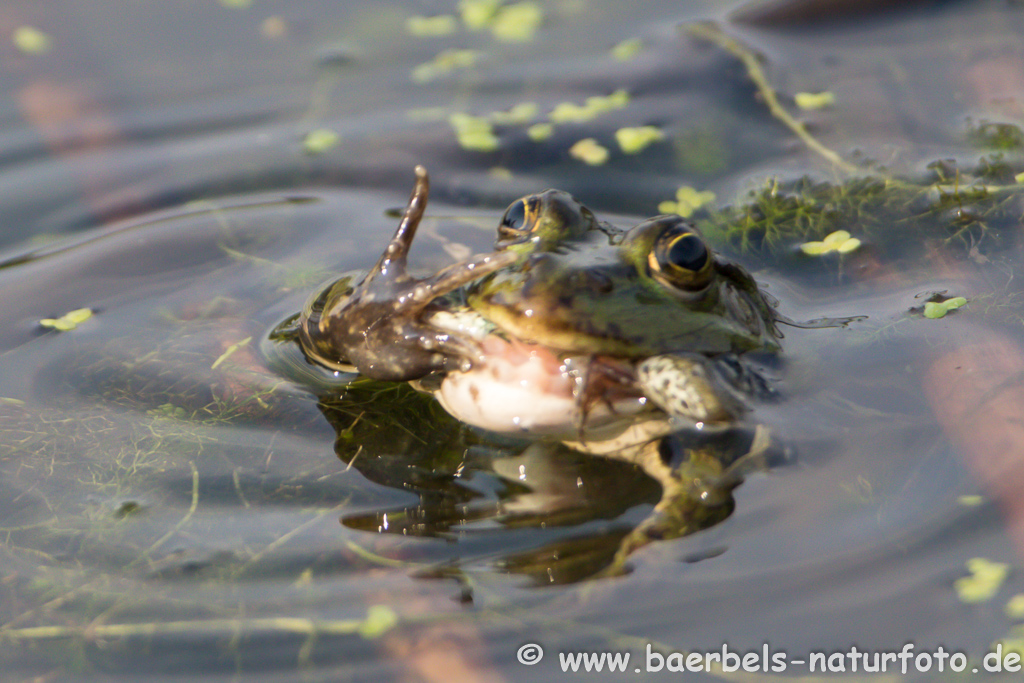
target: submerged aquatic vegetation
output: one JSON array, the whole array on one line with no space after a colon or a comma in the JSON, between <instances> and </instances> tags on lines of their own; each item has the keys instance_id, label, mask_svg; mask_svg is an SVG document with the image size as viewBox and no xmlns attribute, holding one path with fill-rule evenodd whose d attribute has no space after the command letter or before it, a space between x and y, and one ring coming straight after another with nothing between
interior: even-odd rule
<instances>
[{"instance_id":1,"label":"submerged aquatic vegetation","mask_svg":"<svg viewBox=\"0 0 1024 683\"><path fill-rule=\"evenodd\" d=\"M848 242L849 235L856 234L861 241L890 243L894 256L921 248L924 239L933 239L970 248L984 239L1006 241L1016 239L1016 227L1024 213L1024 197L1010 187L993 187L983 184L950 184L934 178L920 184L874 176L863 176L840 183L820 182L807 178L786 182L770 180L761 189L751 191L744 201L719 211L711 211L698 218L702 229L743 250L774 253L789 245L824 241L828 235L846 233L842 242L850 250L860 247L860 242ZM897 242L885 239L896 231L903 237Z\"/></svg>"}]
</instances>

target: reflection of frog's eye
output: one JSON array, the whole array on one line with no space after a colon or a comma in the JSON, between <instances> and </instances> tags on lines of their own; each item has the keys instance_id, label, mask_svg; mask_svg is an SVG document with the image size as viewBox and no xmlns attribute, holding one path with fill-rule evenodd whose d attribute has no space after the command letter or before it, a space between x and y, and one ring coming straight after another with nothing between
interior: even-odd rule
<instances>
[{"instance_id":1,"label":"reflection of frog's eye","mask_svg":"<svg viewBox=\"0 0 1024 683\"><path fill-rule=\"evenodd\" d=\"M499 227L499 237L506 238L514 238L519 236L523 233L526 222L526 202L523 200L518 200L508 208L501 220Z\"/></svg>"},{"instance_id":2,"label":"reflection of frog's eye","mask_svg":"<svg viewBox=\"0 0 1024 683\"><path fill-rule=\"evenodd\" d=\"M702 289L711 279L713 261L709 251L702 238L685 225L680 225L667 230L656 239L652 250L648 256L648 263L654 276L658 279L674 287L690 290Z\"/></svg>"}]
</instances>

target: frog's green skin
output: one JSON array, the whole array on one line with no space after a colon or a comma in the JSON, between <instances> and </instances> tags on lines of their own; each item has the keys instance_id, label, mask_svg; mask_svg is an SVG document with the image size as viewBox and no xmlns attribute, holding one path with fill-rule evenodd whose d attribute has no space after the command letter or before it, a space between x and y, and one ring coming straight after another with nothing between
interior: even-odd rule
<instances>
[{"instance_id":1,"label":"frog's green skin","mask_svg":"<svg viewBox=\"0 0 1024 683\"><path fill-rule=\"evenodd\" d=\"M482 342L489 334L562 360L562 374L573 374L577 387L568 399L582 405L581 414L626 395L643 404L647 398L670 414L696 421L729 422L742 410L735 396L744 380L725 388L715 360L753 350L778 351L773 305L744 270L713 255L696 228L675 214L653 217L626 231L598 221L591 212L566 193L552 190L516 201L503 216L494 253L449 267L430 278L414 279L405 272L405 258L426 201L426 172L417 168L417 184L398 231L378 263L357 286L346 277L313 297L302 314L300 338L308 357L329 367L351 367L375 379L415 380L437 372L446 377L439 398L456 417L485 428L501 430L488 420L489 405L458 408L474 401L492 403L496 409L531 410L531 397L525 393L488 393L499 373L486 371L495 358ZM524 432L532 429L517 417L512 422ZM451 386L462 382L461 397ZM579 413L567 423L582 423Z\"/></svg>"},{"instance_id":2,"label":"frog's green skin","mask_svg":"<svg viewBox=\"0 0 1024 683\"><path fill-rule=\"evenodd\" d=\"M695 227L675 214L653 217L626 231L596 222L591 212L566 193L552 190L514 202L502 220L503 237L512 233L509 224L516 224L514 239L499 239L498 248L522 252L525 258L468 286L468 305L509 335L569 354L593 354L635 359L670 353L716 354L756 350L778 351L773 306L743 269L714 256Z\"/></svg>"}]
</instances>

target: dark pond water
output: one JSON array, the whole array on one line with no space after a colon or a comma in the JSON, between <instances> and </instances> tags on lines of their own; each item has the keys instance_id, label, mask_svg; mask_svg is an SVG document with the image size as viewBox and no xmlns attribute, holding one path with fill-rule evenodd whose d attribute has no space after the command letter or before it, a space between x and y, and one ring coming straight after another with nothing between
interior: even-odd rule
<instances>
[{"instance_id":1,"label":"dark pond water","mask_svg":"<svg viewBox=\"0 0 1024 683\"><path fill-rule=\"evenodd\" d=\"M1020 226L1024 210L1012 187L1023 170L1024 8L1010 0L898 3L895 10L837 2L826 11L742 8L736 2L564 0L504 5L487 28L467 30L454 2L11 2L0 8L0 663L3 681L122 680L564 680L558 653L630 652L626 673L591 674L605 680L664 679L761 680L766 672L646 672L646 652L780 652L795 661L815 652L963 652L978 669L990 648L1023 649L1024 453ZM293 381L266 335L331 274L369 266L381 252L406 199L416 163L430 168L434 192L411 265L423 273L490 247L500 213L517 196L556 186L627 225L654 214L684 186L716 195L699 216L719 249L750 268L791 319L866 316L848 327L786 330L777 401L758 406L752 416L778 436L786 455L733 490L731 517L685 538L653 544L630 556L621 576L594 579L660 498L660 486L636 466L563 449L552 452L470 430L408 388L360 382L346 391ZM783 104L823 146L859 167L860 186L771 115L738 58L679 27L710 19L754 52ZM809 257L797 248L843 225L863 244L848 254ZM594 119L539 127L559 105L618 93ZM633 155L620 149L616 130L654 125L664 136ZM458 140L452 114L489 116L492 136ZM922 316L925 301L961 296L968 305L938 320ZM39 325L81 308L95 315L63 333ZM825 91L835 96L829 108L801 111L792 96ZM590 137L609 154L602 164L586 164L575 145ZM516 655L529 642L544 647L543 661L525 667ZM789 221L775 234L754 225L775 209ZM537 30L500 22L537 12ZM808 665L791 663L784 675L808 676Z\"/></svg>"}]
</instances>

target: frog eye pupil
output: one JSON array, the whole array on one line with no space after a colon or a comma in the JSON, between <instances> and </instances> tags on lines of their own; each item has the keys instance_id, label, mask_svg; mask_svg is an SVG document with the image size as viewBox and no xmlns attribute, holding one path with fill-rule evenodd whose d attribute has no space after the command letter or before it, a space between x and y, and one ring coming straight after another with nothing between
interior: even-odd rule
<instances>
[{"instance_id":1,"label":"frog eye pupil","mask_svg":"<svg viewBox=\"0 0 1024 683\"><path fill-rule=\"evenodd\" d=\"M501 227L514 231L521 231L525 225L526 219L526 213L525 202L521 200L514 203L505 213L501 222Z\"/></svg>"},{"instance_id":2,"label":"frog eye pupil","mask_svg":"<svg viewBox=\"0 0 1024 683\"><path fill-rule=\"evenodd\" d=\"M699 271L705 266L709 257L707 249L702 240L696 235L692 233L686 233L673 240L667 254L668 261L673 265L679 268L691 271Z\"/></svg>"}]
</instances>

